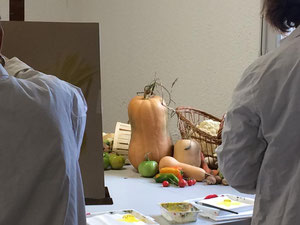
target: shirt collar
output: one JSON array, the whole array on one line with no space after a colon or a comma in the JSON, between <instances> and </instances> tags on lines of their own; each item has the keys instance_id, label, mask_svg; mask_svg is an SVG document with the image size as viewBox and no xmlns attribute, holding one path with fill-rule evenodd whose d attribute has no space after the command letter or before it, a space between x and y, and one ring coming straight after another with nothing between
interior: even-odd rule
<instances>
[{"instance_id":1,"label":"shirt collar","mask_svg":"<svg viewBox=\"0 0 300 225\"><path fill-rule=\"evenodd\" d=\"M9 75L14 76L21 71L27 69L28 69L32 68L20 60L16 57L9 59L5 57L4 56L5 63L5 67L4 67Z\"/></svg>"},{"instance_id":2,"label":"shirt collar","mask_svg":"<svg viewBox=\"0 0 300 225\"><path fill-rule=\"evenodd\" d=\"M2 80L8 78L9 74L8 73L2 65L1 63L0 65L0 80Z\"/></svg>"},{"instance_id":3,"label":"shirt collar","mask_svg":"<svg viewBox=\"0 0 300 225\"><path fill-rule=\"evenodd\" d=\"M282 43L280 44L286 43L300 36L300 24L291 34L280 41Z\"/></svg>"}]
</instances>

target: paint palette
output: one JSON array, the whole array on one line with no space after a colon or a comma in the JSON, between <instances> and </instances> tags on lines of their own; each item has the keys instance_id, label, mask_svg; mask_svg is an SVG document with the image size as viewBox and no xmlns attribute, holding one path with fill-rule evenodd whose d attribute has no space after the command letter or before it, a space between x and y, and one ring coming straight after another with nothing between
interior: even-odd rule
<instances>
[{"instance_id":1,"label":"paint palette","mask_svg":"<svg viewBox=\"0 0 300 225\"><path fill-rule=\"evenodd\" d=\"M149 217L150 216L145 216L138 212L134 210L128 209L130 210L121 210L115 211L101 212L89 214L87 214L87 225L138 225L158 225L153 218Z\"/></svg>"},{"instance_id":2,"label":"paint palette","mask_svg":"<svg viewBox=\"0 0 300 225\"><path fill-rule=\"evenodd\" d=\"M201 198L186 200L186 202L189 202L195 205L199 210L199 215L203 217L209 218L216 221L228 220L237 219L248 218L252 217L254 204L254 199L228 194L222 194L217 197L208 199Z\"/></svg>"}]
</instances>

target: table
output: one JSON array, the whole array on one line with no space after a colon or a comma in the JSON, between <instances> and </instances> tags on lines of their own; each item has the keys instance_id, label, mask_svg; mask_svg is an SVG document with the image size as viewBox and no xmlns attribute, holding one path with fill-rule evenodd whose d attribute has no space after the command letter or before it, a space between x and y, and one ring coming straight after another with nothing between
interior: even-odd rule
<instances>
[{"instance_id":1,"label":"table","mask_svg":"<svg viewBox=\"0 0 300 225\"><path fill-rule=\"evenodd\" d=\"M228 194L241 195L239 196L254 198L254 195L243 194L228 186L218 185L207 185L201 181L192 186L188 186L184 188L180 188L172 185L168 187L162 187L162 185L155 182L153 178L144 178L140 176L132 166L126 166L121 170L109 170L104 172L105 178L105 184L108 188L110 196L113 200L113 205L96 205L86 206L86 211L90 213L115 210L128 209L133 209L147 216L150 216L156 220L160 225L169 225L168 221L161 216L159 203L164 202L176 202L203 197L209 194ZM222 223L199 217L196 223L188 223L189 225L200 224L204 225L219 224L225 224L222 221ZM250 225L250 219L236 221L226 222L226 224L243 225Z\"/></svg>"}]
</instances>

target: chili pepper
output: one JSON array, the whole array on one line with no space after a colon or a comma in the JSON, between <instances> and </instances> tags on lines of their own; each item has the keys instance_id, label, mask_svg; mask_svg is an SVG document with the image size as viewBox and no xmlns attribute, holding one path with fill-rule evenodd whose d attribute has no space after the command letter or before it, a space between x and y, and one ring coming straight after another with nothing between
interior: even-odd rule
<instances>
[{"instance_id":1,"label":"chili pepper","mask_svg":"<svg viewBox=\"0 0 300 225\"><path fill-rule=\"evenodd\" d=\"M219 171L218 175L222 178L220 179L224 179L224 178L223 174Z\"/></svg>"},{"instance_id":2,"label":"chili pepper","mask_svg":"<svg viewBox=\"0 0 300 225\"><path fill-rule=\"evenodd\" d=\"M160 173L171 173L175 175L179 180L183 178L183 171L181 167L165 167L160 169Z\"/></svg>"},{"instance_id":3,"label":"chili pepper","mask_svg":"<svg viewBox=\"0 0 300 225\"><path fill-rule=\"evenodd\" d=\"M163 181L167 181L171 184L178 185L179 180L174 174L170 173L161 173L157 174L154 178L157 183L162 183Z\"/></svg>"},{"instance_id":4,"label":"chili pepper","mask_svg":"<svg viewBox=\"0 0 300 225\"><path fill-rule=\"evenodd\" d=\"M218 195L214 194L210 194L212 195L208 195L203 199L209 199L218 197Z\"/></svg>"}]
</instances>

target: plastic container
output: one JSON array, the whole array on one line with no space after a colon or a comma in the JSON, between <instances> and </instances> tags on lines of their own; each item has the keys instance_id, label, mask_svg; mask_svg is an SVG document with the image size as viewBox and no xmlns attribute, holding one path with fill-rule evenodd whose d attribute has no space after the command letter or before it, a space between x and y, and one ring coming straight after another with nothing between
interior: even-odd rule
<instances>
[{"instance_id":1,"label":"plastic container","mask_svg":"<svg viewBox=\"0 0 300 225\"><path fill-rule=\"evenodd\" d=\"M193 222L197 220L199 209L194 206L193 204L186 202L172 202L170 203L160 203L161 211L162 216L170 222L173 223L184 223Z\"/></svg>"}]
</instances>

